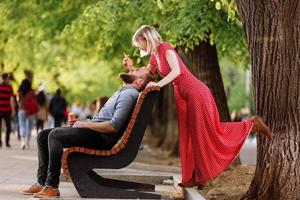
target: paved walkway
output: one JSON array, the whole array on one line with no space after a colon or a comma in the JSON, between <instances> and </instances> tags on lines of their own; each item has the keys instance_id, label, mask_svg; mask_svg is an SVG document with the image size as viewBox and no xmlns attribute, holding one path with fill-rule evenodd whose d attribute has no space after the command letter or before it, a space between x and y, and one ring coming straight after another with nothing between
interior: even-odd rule
<instances>
[{"instance_id":1,"label":"paved walkway","mask_svg":"<svg viewBox=\"0 0 300 200\"><path fill-rule=\"evenodd\" d=\"M36 140L35 133L31 141L31 148L26 150L21 150L16 135L12 135L12 140L11 142L12 148L6 148L5 146L0 149L0 200L16 200L31 199L31 196L26 196L18 192L34 183L36 181L37 159L37 153ZM97 172L110 176L111 174L119 176L126 174L140 178L144 178L148 180L153 179L155 182L155 176L169 176L173 175L180 176L180 168L168 166L162 164L158 165L159 160L154 164L150 164L144 163L150 160L155 161L155 156L147 146L143 150L139 152L136 162L133 163L128 167L121 170L97 170ZM256 142L248 139L241 152L241 159L243 163L255 163L255 156ZM60 186L61 196L64 198L70 199L79 198L79 197L72 183L68 182L61 182ZM160 185L157 189L165 193L176 193L173 187ZM181 196L179 193L174 196Z\"/></svg>"},{"instance_id":2,"label":"paved walkway","mask_svg":"<svg viewBox=\"0 0 300 200\"><path fill-rule=\"evenodd\" d=\"M36 138L34 135L31 141L30 149L22 150L19 147L19 142L16 138L16 135L12 135L12 140L11 142L12 148L6 148L5 146L0 149L0 200L17 200L30 199L33 197L24 195L18 192L36 182L37 159L37 155ZM146 177L155 176L164 176L176 174L176 175L180 175L180 169L176 167L163 166L155 165L144 164L137 162L135 162L127 168L123 169L120 173L124 172L125 174L128 173L132 175L142 175ZM79 197L72 183L68 182L61 182L60 187L61 197L69 199L79 198ZM169 186L160 186L159 190L165 193L177 193L174 189ZM147 150L147 148L139 152L139 157L151 156ZM107 171L104 173L111 174L116 174L116 172L111 172ZM180 193L174 195L180 196Z\"/></svg>"}]
</instances>

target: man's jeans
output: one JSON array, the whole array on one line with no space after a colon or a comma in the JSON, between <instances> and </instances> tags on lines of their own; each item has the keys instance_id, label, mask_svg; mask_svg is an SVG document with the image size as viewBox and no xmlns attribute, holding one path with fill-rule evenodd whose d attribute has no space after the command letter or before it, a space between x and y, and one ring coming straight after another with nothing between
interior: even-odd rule
<instances>
[{"instance_id":1,"label":"man's jeans","mask_svg":"<svg viewBox=\"0 0 300 200\"><path fill-rule=\"evenodd\" d=\"M9 146L10 137L11 129L11 112L0 112L0 143L2 144L1 136L2 124L2 119L4 119L6 126L6 136L5 143L6 141L6 146Z\"/></svg>"},{"instance_id":2,"label":"man's jeans","mask_svg":"<svg viewBox=\"0 0 300 200\"><path fill-rule=\"evenodd\" d=\"M37 139L38 149L38 165L37 180L39 184L53 187L58 189L61 164L61 159L63 152L63 148L67 148L76 146L94 149L102 150L111 149L115 143L116 135L111 133L101 133L90 129L84 128L56 128L52 129L46 129L42 131L38 135Z\"/></svg>"}]
</instances>

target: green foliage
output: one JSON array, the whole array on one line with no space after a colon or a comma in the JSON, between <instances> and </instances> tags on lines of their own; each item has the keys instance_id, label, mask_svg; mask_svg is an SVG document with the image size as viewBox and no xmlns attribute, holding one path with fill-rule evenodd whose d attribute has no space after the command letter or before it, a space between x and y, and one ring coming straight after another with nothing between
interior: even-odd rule
<instances>
[{"instance_id":1,"label":"green foliage","mask_svg":"<svg viewBox=\"0 0 300 200\"><path fill-rule=\"evenodd\" d=\"M234 1L225 4L226 1L205 1L201 0L185 1L173 1L165 1L164 12L166 12L164 19L159 30L164 33L167 39L177 46L182 46L186 47L186 51L192 49L202 41L206 41L217 45L218 51L220 57L226 57L237 64L242 62L246 64L248 62L246 44L245 46L244 35L241 24L235 16L236 12L234 10Z\"/></svg>"},{"instance_id":2,"label":"green foliage","mask_svg":"<svg viewBox=\"0 0 300 200\"><path fill-rule=\"evenodd\" d=\"M65 0L37 0L33 1L13 0L5 0L0 2L0 63L4 65L2 71L13 71L17 79L21 80L24 69L30 69L35 73L34 82L35 86L42 82L46 82L48 91L53 91L58 87L64 88L70 101L79 98L83 101L88 101L103 95L110 95L120 84L116 75L124 69L122 65L123 51L136 58L139 66L147 64L147 58L140 59L138 49L133 47L131 43L131 38L136 29L143 24L150 24L156 27L166 41L170 41L173 45L185 47L187 51L197 45L203 40L217 45L219 57L228 59L237 63L247 63L248 61L242 28L236 10L236 6L233 0L147 0L143 1L137 0L120 0L116 1L106 0L87 0L83 1Z\"/></svg>"},{"instance_id":3,"label":"green foliage","mask_svg":"<svg viewBox=\"0 0 300 200\"><path fill-rule=\"evenodd\" d=\"M233 111L241 111L242 108L249 107L252 112L253 110L253 93L246 94L246 72L245 68L247 68L241 64L238 65L226 59L222 59L220 62L221 71L228 102L229 110L232 114Z\"/></svg>"},{"instance_id":4,"label":"green foliage","mask_svg":"<svg viewBox=\"0 0 300 200\"><path fill-rule=\"evenodd\" d=\"M104 59L108 59L112 57L122 59L122 50L137 58L138 54L137 49L132 47L131 42L131 37L136 29L143 24L150 24L156 27L163 37L174 45L186 47L186 50L192 49L202 41L208 41L212 44L217 44L219 55L221 57L226 57L236 63L244 62L245 66L248 61L247 52L242 28L241 24L236 16L236 7L233 1L223 1L183 0L179 1L175 0L149 0L143 1L135 0L129 1L125 0L121 0L116 3L109 0L103 0L94 5L89 6L81 16L70 26L66 27L63 33L64 37L72 36L73 43L77 43L93 45L95 50ZM216 9L216 3L221 6L219 10Z\"/></svg>"},{"instance_id":5,"label":"green foliage","mask_svg":"<svg viewBox=\"0 0 300 200\"><path fill-rule=\"evenodd\" d=\"M61 37L61 32L77 18L84 10L89 5L96 2L95 0L81 1L62 0L44 1L26 1L17 0L13 1L5 1L0 4L0 10L3 14L0 18L0 29L1 33L0 38L1 44L0 49L0 54L1 62L4 66L3 71L13 71L18 84L23 77L23 69L31 69L34 73L34 86L36 87L41 83L45 83L48 91L54 91L58 86L64 89L69 100L78 99L82 101L89 101L100 96L109 95L117 88L120 83L118 80L112 78L112 66L116 62L105 62L99 60L97 54L93 53L87 54L86 51L93 52L88 46L88 44L71 44L69 39Z\"/></svg>"}]
</instances>

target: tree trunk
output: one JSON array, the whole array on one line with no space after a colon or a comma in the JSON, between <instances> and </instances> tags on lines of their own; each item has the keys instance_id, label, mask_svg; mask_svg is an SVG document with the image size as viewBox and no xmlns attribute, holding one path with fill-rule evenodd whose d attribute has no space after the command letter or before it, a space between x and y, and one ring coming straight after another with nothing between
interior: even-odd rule
<instances>
[{"instance_id":1,"label":"tree trunk","mask_svg":"<svg viewBox=\"0 0 300 200\"><path fill-rule=\"evenodd\" d=\"M300 199L300 94L300 0L288 0L284 1L274 0L265 1L257 0L236 0L238 7L245 29L252 66L254 93L256 113L261 116L265 116L268 124L271 128L274 135L272 141L269 143L265 137L258 137L258 147L256 171L248 192L244 195L243 199L281 200L286 199L293 200Z\"/></svg>"}]
</instances>

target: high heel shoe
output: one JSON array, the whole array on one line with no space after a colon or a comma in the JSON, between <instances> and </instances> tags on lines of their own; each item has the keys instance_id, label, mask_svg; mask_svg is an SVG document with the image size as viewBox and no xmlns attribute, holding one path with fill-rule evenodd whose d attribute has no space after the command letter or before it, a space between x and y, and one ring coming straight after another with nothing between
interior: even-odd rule
<instances>
[{"instance_id":1,"label":"high heel shoe","mask_svg":"<svg viewBox=\"0 0 300 200\"><path fill-rule=\"evenodd\" d=\"M179 183L178 186L183 187L193 187L198 186L198 185L197 181L196 183L193 177L191 179L186 182Z\"/></svg>"},{"instance_id":2,"label":"high heel shoe","mask_svg":"<svg viewBox=\"0 0 300 200\"><path fill-rule=\"evenodd\" d=\"M179 183L178 186L183 187L193 187L197 186L199 190L200 189L203 189L205 185L203 184L201 184L195 181L195 171L193 171L192 178L190 179L186 182Z\"/></svg>"},{"instance_id":3,"label":"high heel shoe","mask_svg":"<svg viewBox=\"0 0 300 200\"><path fill-rule=\"evenodd\" d=\"M180 183L177 185L183 188L188 187L193 187L197 186L197 189L202 190L204 189L205 185L204 184L200 184L196 182L192 181L194 180L190 180L184 183Z\"/></svg>"}]
</instances>

